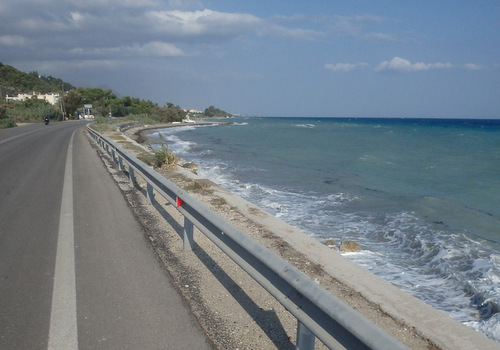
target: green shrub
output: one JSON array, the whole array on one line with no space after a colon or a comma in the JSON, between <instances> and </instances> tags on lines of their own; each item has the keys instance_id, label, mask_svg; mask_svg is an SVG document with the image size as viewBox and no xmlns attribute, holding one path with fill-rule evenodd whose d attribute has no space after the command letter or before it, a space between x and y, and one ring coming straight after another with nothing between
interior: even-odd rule
<instances>
[{"instance_id":1,"label":"green shrub","mask_svg":"<svg viewBox=\"0 0 500 350\"><path fill-rule=\"evenodd\" d=\"M9 118L3 118L5 119L0 119L0 129L6 128L15 127L16 125L15 121Z\"/></svg>"},{"instance_id":2,"label":"green shrub","mask_svg":"<svg viewBox=\"0 0 500 350\"><path fill-rule=\"evenodd\" d=\"M152 157L152 162L155 167L160 168L164 166L172 165L176 163L177 161L177 157L171 152L168 149L165 145L161 145L163 146L159 149L153 152Z\"/></svg>"},{"instance_id":3,"label":"green shrub","mask_svg":"<svg viewBox=\"0 0 500 350\"><path fill-rule=\"evenodd\" d=\"M106 118L102 117L96 117L94 120L96 124L106 124L107 122Z\"/></svg>"},{"instance_id":4,"label":"green shrub","mask_svg":"<svg viewBox=\"0 0 500 350\"><path fill-rule=\"evenodd\" d=\"M142 114L130 114L123 118L128 121L133 121L138 122L144 124L153 124L157 122L146 115Z\"/></svg>"},{"instance_id":5,"label":"green shrub","mask_svg":"<svg viewBox=\"0 0 500 350\"><path fill-rule=\"evenodd\" d=\"M7 117L7 115L6 108L7 107L3 106L3 102L1 106L0 104L0 119L8 118Z\"/></svg>"},{"instance_id":6,"label":"green shrub","mask_svg":"<svg viewBox=\"0 0 500 350\"><path fill-rule=\"evenodd\" d=\"M37 104L30 104L26 102L19 102L14 104L15 107L12 109L8 109L6 112L7 117L12 119L18 122L33 122L42 121L44 116L49 115L52 120L61 120L62 114L58 108L47 103L42 103L38 102Z\"/></svg>"}]
</instances>

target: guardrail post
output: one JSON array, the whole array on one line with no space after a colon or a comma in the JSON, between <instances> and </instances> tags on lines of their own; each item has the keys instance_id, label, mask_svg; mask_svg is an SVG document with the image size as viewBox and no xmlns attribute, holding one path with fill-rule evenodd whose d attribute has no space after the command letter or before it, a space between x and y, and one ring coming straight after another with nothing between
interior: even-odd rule
<instances>
[{"instance_id":1,"label":"guardrail post","mask_svg":"<svg viewBox=\"0 0 500 350\"><path fill-rule=\"evenodd\" d=\"M194 242L193 233L193 223L186 217L184 217L184 225L183 242L183 246L185 251L191 251Z\"/></svg>"},{"instance_id":2,"label":"guardrail post","mask_svg":"<svg viewBox=\"0 0 500 350\"><path fill-rule=\"evenodd\" d=\"M147 194L147 199L149 204L152 205L154 200L153 186L152 186L148 181L146 190Z\"/></svg>"},{"instance_id":3,"label":"guardrail post","mask_svg":"<svg viewBox=\"0 0 500 350\"><path fill-rule=\"evenodd\" d=\"M129 164L128 168L129 178L129 182L131 187L135 187L136 185L136 181L134 171L134 170Z\"/></svg>"},{"instance_id":4,"label":"guardrail post","mask_svg":"<svg viewBox=\"0 0 500 350\"><path fill-rule=\"evenodd\" d=\"M310 330L299 321L298 320L297 335L296 350L314 350L316 337L315 336Z\"/></svg>"},{"instance_id":5,"label":"guardrail post","mask_svg":"<svg viewBox=\"0 0 500 350\"><path fill-rule=\"evenodd\" d=\"M114 148L112 150L112 158L115 164L117 163L116 154L116 152Z\"/></svg>"},{"instance_id":6,"label":"guardrail post","mask_svg":"<svg viewBox=\"0 0 500 350\"><path fill-rule=\"evenodd\" d=\"M122 172L124 170L123 159L119 154L118 157L118 162L119 168Z\"/></svg>"}]
</instances>

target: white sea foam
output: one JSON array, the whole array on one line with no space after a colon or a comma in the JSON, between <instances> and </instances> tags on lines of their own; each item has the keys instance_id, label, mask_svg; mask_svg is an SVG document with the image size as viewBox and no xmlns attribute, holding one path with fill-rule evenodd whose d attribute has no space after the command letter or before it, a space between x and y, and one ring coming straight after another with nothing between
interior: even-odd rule
<instances>
[{"instance_id":1,"label":"white sea foam","mask_svg":"<svg viewBox=\"0 0 500 350\"><path fill-rule=\"evenodd\" d=\"M360 217L354 214L331 211L328 207L337 208L357 200L357 197L341 193L318 199L302 194L264 189L255 185L247 185L244 189L260 188L260 193L254 199L255 203L314 237L323 241L332 238L337 242L352 240L359 242L364 249L358 253L345 254L350 259L404 290L418 297L433 306L446 312L454 318L463 322L474 322L476 313L480 313L485 320L495 314L499 304L498 296L500 292L495 284L499 279L497 257L474 259L481 244L461 235L447 236L427 226L412 214L407 212L391 215L384 218ZM472 277L471 272L485 276L478 279L478 285L470 285L467 290L463 282ZM241 195L252 201L252 191L241 191ZM472 271L467 267L472 264L476 265ZM470 301L475 299L479 300L475 304Z\"/></svg>"},{"instance_id":2,"label":"white sea foam","mask_svg":"<svg viewBox=\"0 0 500 350\"><path fill-rule=\"evenodd\" d=\"M308 123L306 124L295 124L294 126L302 128L309 128L307 129L315 128L315 125L313 124Z\"/></svg>"},{"instance_id":3,"label":"white sea foam","mask_svg":"<svg viewBox=\"0 0 500 350\"><path fill-rule=\"evenodd\" d=\"M235 193L255 203L272 214L301 229L308 234L324 241L331 237L338 242L345 240L353 240L359 242L364 249L361 253L352 253L345 255L350 259L392 283L436 307L447 312L455 318L465 322L472 322L478 309L485 308L484 301L488 300L489 305L498 305L498 299L486 299L490 294L499 296L499 291L495 290L491 293L485 293L484 288L494 288L492 284L498 280L499 276L494 270L498 268L497 257L470 259L479 244L462 235L442 236L439 232L429 228L411 213L403 212L380 218L358 216L352 213L344 213L334 210L360 199L345 193L328 194L323 197L273 189L257 184L245 183L233 177L228 164L216 162L205 165L199 173ZM462 281L467 280L469 271L486 276L480 280L479 286L469 285L467 291L469 295L463 292L466 288ZM471 297L480 300L477 307L470 306ZM473 269L463 267L470 264L474 265ZM419 262L417 266L413 265L415 261ZM435 294L438 289L441 294Z\"/></svg>"}]
</instances>

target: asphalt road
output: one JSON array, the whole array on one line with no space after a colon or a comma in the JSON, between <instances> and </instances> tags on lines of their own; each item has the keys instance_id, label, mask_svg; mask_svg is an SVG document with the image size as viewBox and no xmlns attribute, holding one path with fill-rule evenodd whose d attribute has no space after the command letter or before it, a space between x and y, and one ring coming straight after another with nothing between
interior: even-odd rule
<instances>
[{"instance_id":1,"label":"asphalt road","mask_svg":"<svg viewBox=\"0 0 500 350\"><path fill-rule=\"evenodd\" d=\"M0 131L0 349L208 349L207 340L151 251L140 228L119 189L85 136L82 122L35 124Z\"/></svg>"}]
</instances>

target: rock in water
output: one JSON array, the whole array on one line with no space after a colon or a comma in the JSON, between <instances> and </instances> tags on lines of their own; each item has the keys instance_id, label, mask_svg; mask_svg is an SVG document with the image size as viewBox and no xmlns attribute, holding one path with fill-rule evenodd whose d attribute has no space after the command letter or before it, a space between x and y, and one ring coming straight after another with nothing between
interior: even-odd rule
<instances>
[{"instance_id":1,"label":"rock in water","mask_svg":"<svg viewBox=\"0 0 500 350\"><path fill-rule=\"evenodd\" d=\"M336 245L334 240L330 239L331 240L327 240L325 243L325 245L331 248L334 248Z\"/></svg>"},{"instance_id":2,"label":"rock in water","mask_svg":"<svg viewBox=\"0 0 500 350\"><path fill-rule=\"evenodd\" d=\"M357 252L361 250L361 248L358 243L357 243L353 241L345 241L341 243L340 247L340 251L343 252Z\"/></svg>"},{"instance_id":3,"label":"rock in water","mask_svg":"<svg viewBox=\"0 0 500 350\"><path fill-rule=\"evenodd\" d=\"M192 169L197 169L198 167L198 165L192 162L188 162L190 163L184 163L186 164L182 165L183 168Z\"/></svg>"}]
</instances>

